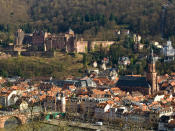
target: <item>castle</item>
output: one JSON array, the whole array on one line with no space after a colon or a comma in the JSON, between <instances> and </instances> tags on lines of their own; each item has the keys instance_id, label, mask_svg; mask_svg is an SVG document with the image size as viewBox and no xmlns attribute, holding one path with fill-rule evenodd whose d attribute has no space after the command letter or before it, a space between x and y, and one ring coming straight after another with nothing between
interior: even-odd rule
<instances>
[{"instance_id":1,"label":"castle","mask_svg":"<svg viewBox=\"0 0 175 131\"><path fill-rule=\"evenodd\" d=\"M24 36L24 31L23 33L22 29L18 29L16 33L15 34L15 45L17 46L21 46L23 42Z\"/></svg>"},{"instance_id":2,"label":"castle","mask_svg":"<svg viewBox=\"0 0 175 131\"><path fill-rule=\"evenodd\" d=\"M153 55L153 50L147 58L147 70L146 77L136 76L138 75L125 76L121 76L116 84L116 86L122 90L126 91L127 92L133 93L134 92L139 92L143 94L144 95L148 95L157 93L159 91L158 80L156 69L155 59Z\"/></svg>"},{"instance_id":3,"label":"castle","mask_svg":"<svg viewBox=\"0 0 175 131\"><path fill-rule=\"evenodd\" d=\"M85 52L94 50L96 47L100 47L100 46L104 48L110 47L111 45L115 43L115 41L86 41L81 38L78 38L78 37L71 28L69 31L65 33L55 34L48 33L43 31L35 31L31 34L26 34L20 29L19 28L16 34L16 38L15 46L19 45L22 46L22 44L30 44L30 50L35 51L45 51L58 50L56 49L67 51L65 52L83 53ZM22 35L19 35L20 34ZM21 40L18 40L19 39Z\"/></svg>"}]
</instances>

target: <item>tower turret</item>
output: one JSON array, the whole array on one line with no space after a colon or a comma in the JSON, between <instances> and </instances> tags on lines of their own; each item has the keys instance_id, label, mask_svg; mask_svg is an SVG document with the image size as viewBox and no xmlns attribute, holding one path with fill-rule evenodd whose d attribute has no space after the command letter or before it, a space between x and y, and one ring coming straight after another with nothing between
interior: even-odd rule
<instances>
[{"instance_id":1,"label":"tower turret","mask_svg":"<svg viewBox=\"0 0 175 131\"><path fill-rule=\"evenodd\" d=\"M62 92L61 97L61 112L64 113L66 112L66 100L64 94Z\"/></svg>"},{"instance_id":2,"label":"tower turret","mask_svg":"<svg viewBox=\"0 0 175 131\"><path fill-rule=\"evenodd\" d=\"M18 29L16 33L15 34L15 46L19 47L22 46L24 37L24 33L22 29Z\"/></svg>"}]
</instances>

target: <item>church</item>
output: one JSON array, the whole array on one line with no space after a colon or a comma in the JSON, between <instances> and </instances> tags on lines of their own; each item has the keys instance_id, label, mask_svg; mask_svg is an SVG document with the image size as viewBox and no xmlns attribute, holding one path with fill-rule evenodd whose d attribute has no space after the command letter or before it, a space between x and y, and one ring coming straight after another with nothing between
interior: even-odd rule
<instances>
[{"instance_id":1,"label":"church","mask_svg":"<svg viewBox=\"0 0 175 131\"><path fill-rule=\"evenodd\" d=\"M156 66L156 61L153 53L153 49L152 51L148 57L147 58L147 70L146 75L145 77L135 76L120 76L118 82L117 80L116 86L122 90L130 93L138 91L139 92L143 94L144 95L149 95L154 94L159 91L159 89L157 77Z\"/></svg>"}]
</instances>

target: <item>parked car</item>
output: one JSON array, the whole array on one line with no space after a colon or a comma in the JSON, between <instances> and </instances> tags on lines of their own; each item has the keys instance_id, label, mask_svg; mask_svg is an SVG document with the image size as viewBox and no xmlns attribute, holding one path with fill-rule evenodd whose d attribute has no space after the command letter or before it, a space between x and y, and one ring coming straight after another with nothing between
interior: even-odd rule
<instances>
[{"instance_id":1,"label":"parked car","mask_svg":"<svg viewBox=\"0 0 175 131\"><path fill-rule=\"evenodd\" d=\"M104 125L103 124L103 122L96 122L95 125L100 126Z\"/></svg>"}]
</instances>

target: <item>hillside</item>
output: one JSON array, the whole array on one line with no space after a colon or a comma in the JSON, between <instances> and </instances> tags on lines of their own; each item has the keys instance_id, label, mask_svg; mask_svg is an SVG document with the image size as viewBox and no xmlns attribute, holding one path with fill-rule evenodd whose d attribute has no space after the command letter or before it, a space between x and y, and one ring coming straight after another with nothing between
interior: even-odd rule
<instances>
[{"instance_id":1,"label":"hillside","mask_svg":"<svg viewBox=\"0 0 175 131\"><path fill-rule=\"evenodd\" d=\"M71 56L71 55L60 53L62 52L56 52L56 56L52 58L48 58L30 57L22 57L24 56L17 57L13 57L6 59L1 59L0 62L0 75L5 76L21 76L27 78L28 78L36 76L46 76L50 77L51 76L59 79L63 79L63 78L71 75L74 76L81 76L80 72L83 66L81 62L82 60L82 55Z\"/></svg>"},{"instance_id":2,"label":"hillside","mask_svg":"<svg viewBox=\"0 0 175 131\"><path fill-rule=\"evenodd\" d=\"M19 0L0 0L0 23L3 24L11 23L15 24L19 23L23 23L29 20L28 8L30 8L27 5L25 1Z\"/></svg>"},{"instance_id":3,"label":"hillside","mask_svg":"<svg viewBox=\"0 0 175 131\"><path fill-rule=\"evenodd\" d=\"M31 32L35 29L40 29L45 30L51 32L63 32L67 31L71 27L76 33L83 34L85 37L88 33L92 35L87 37L98 37L106 39L113 39L109 36L114 32L105 34L101 33L99 36L99 32L104 32L109 31L109 32L113 29L120 27L120 25L127 25L130 30L136 33L147 36L160 36L164 33L164 37L168 38L171 36L175 35L175 18L175 2L171 0L108 0L22 0L0 0L0 12L4 12L0 14L0 23L3 24L11 23L11 25L16 25L21 27L27 32Z\"/></svg>"}]
</instances>

